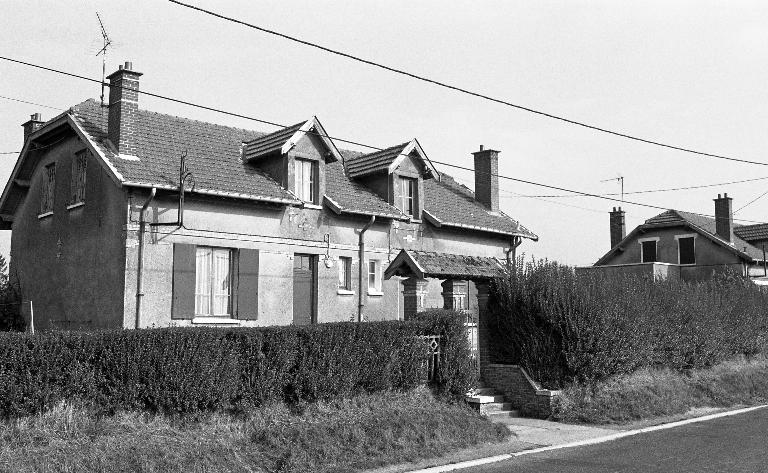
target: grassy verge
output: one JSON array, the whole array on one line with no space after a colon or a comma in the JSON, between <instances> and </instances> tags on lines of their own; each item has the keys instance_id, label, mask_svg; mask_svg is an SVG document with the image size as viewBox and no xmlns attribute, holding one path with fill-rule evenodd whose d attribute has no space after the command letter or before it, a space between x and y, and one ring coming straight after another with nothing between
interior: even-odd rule
<instances>
[{"instance_id":1,"label":"grassy verge","mask_svg":"<svg viewBox=\"0 0 768 473\"><path fill-rule=\"evenodd\" d=\"M564 389L562 399L554 415L555 419L568 422L604 424L611 423L625 423L657 417L681 414L695 408L708 407L725 407L763 403L768 401L768 360L764 356L750 359L742 358L722 363L706 369L693 370L685 373L664 369L643 369L629 375L615 377L607 381L589 385L574 384Z\"/></svg>"},{"instance_id":2,"label":"grassy verge","mask_svg":"<svg viewBox=\"0 0 768 473\"><path fill-rule=\"evenodd\" d=\"M421 388L409 393L382 393L357 397L351 400L311 404L295 410L276 404L239 415L216 414L197 418L177 418L126 411L110 417L99 417L71 405L63 404L42 415L0 422L0 471L93 472L164 472L219 471L228 472L251 471L276 472L351 472L392 463L408 461L435 456L483 442L504 440L509 434L506 428L488 421L464 406L444 403L434 399L426 389Z\"/></svg>"}]
</instances>

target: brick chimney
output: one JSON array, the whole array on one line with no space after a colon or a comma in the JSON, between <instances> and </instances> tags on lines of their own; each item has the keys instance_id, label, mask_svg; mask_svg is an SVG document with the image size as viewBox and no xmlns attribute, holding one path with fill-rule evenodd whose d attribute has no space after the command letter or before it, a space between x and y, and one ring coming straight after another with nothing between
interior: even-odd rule
<instances>
[{"instance_id":1,"label":"brick chimney","mask_svg":"<svg viewBox=\"0 0 768 473\"><path fill-rule=\"evenodd\" d=\"M30 135L41 127L45 123L41 119L41 113L36 113L31 115L31 119L28 121L22 124L24 135L24 144Z\"/></svg>"},{"instance_id":2,"label":"brick chimney","mask_svg":"<svg viewBox=\"0 0 768 473\"><path fill-rule=\"evenodd\" d=\"M474 159L475 185L475 199L483 204L492 211L499 211L499 205L498 168L498 157L499 151L490 149L486 150L480 144L480 150L473 153Z\"/></svg>"},{"instance_id":3,"label":"brick chimney","mask_svg":"<svg viewBox=\"0 0 768 473\"><path fill-rule=\"evenodd\" d=\"M625 238L626 234L625 213L621 207L613 207L613 209L610 213L610 234L611 248L613 248L621 242Z\"/></svg>"},{"instance_id":4,"label":"brick chimney","mask_svg":"<svg viewBox=\"0 0 768 473\"><path fill-rule=\"evenodd\" d=\"M108 138L120 154L137 156L136 132L136 123L138 111L139 78L142 74L132 70L132 63L127 61L124 66L120 65L118 70L108 76L110 90L109 97Z\"/></svg>"},{"instance_id":5,"label":"brick chimney","mask_svg":"<svg viewBox=\"0 0 768 473\"><path fill-rule=\"evenodd\" d=\"M732 199L726 193L721 197L719 193L717 199L714 199L715 205L716 234L720 237L729 242L733 242L733 218Z\"/></svg>"}]
</instances>

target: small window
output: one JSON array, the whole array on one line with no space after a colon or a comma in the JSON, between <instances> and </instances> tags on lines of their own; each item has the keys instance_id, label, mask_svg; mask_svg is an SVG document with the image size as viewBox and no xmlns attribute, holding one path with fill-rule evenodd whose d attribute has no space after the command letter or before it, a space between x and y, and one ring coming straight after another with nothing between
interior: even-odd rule
<instances>
[{"instance_id":1,"label":"small window","mask_svg":"<svg viewBox=\"0 0 768 473\"><path fill-rule=\"evenodd\" d=\"M70 199L69 204L72 205L82 203L84 203L85 197L86 172L87 160L87 153L84 151L75 155L75 156L72 162L72 170L70 188Z\"/></svg>"},{"instance_id":2,"label":"small window","mask_svg":"<svg viewBox=\"0 0 768 473\"><path fill-rule=\"evenodd\" d=\"M42 179L40 213L43 214L52 213L54 208L55 178L56 168L54 162L44 167Z\"/></svg>"},{"instance_id":3,"label":"small window","mask_svg":"<svg viewBox=\"0 0 768 473\"><path fill-rule=\"evenodd\" d=\"M400 189L400 210L407 215L414 216L416 205L416 194L418 183L416 179L411 178L399 177Z\"/></svg>"},{"instance_id":4,"label":"small window","mask_svg":"<svg viewBox=\"0 0 768 473\"><path fill-rule=\"evenodd\" d=\"M376 260L369 260L368 279L368 292L381 292L380 261Z\"/></svg>"},{"instance_id":5,"label":"small window","mask_svg":"<svg viewBox=\"0 0 768 473\"><path fill-rule=\"evenodd\" d=\"M231 296L232 278L232 250L224 248L202 247L196 247L196 260L195 315L212 316L230 316L232 312Z\"/></svg>"},{"instance_id":6,"label":"small window","mask_svg":"<svg viewBox=\"0 0 768 473\"><path fill-rule=\"evenodd\" d=\"M348 257L340 257L338 264L338 288L344 290L351 290L351 270L352 258Z\"/></svg>"},{"instance_id":7,"label":"small window","mask_svg":"<svg viewBox=\"0 0 768 473\"><path fill-rule=\"evenodd\" d=\"M641 242L641 257L643 263L652 262L656 262L657 260L656 252L657 248L657 241L653 240Z\"/></svg>"},{"instance_id":8,"label":"small window","mask_svg":"<svg viewBox=\"0 0 768 473\"><path fill-rule=\"evenodd\" d=\"M313 161L301 159L295 159L295 192L298 198L306 202L312 203L316 203L315 194L316 196L316 163Z\"/></svg>"},{"instance_id":9,"label":"small window","mask_svg":"<svg viewBox=\"0 0 768 473\"><path fill-rule=\"evenodd\" d=\"M679 264L695 264L695 237L682 237L678 238Z\"/></svg>"}]
</instances>

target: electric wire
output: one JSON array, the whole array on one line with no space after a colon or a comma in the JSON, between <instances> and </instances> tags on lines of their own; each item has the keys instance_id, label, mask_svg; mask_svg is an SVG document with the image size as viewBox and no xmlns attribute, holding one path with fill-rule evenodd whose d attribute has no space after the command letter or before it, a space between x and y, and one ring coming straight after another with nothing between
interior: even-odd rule
<instances>
[{"instance_id":1,"label":"electric wire","mask_svg":"<svg viewBox=\"0 0 768 473\"><path fill-rule=\"evenodd\" d=\"M61 111L66 110L66 108L56 107L51 106L33 102L24 100L22 99L0 95L0 98L8 100L37 106Z\"/></svg>"},{"instance_id":2,"label":"electric wire","mask_svg":"<svg viewBox=\"0 0 768 473\"><path fill-rule=\"evenodd\" d=\"M768 191L766 191L761 194L746 204L734 211L733 214L735 214L745 208L757 201L759 200L766 195L768 195Z\"/></svg>"},{"instance_id":3,"label":"electric wire","mask_svg":"<svg viewBox=\"0 0 768 473\"><path fill-rule=\"evenodd\" d=\"M181 6L250 28L279 37L335 55L339 56L431 84L465 94L534 114L592 130L627 139L696 155L719 159L758 165L768 166L768 163L743 159L712 153L705 152L641 137L622 132L616 131L524 106L461 87L453 85L383 64L308 41L231 17L220 14L203 8L176 0L168 0L172 3Z\"/></svg>"}]
</instances>

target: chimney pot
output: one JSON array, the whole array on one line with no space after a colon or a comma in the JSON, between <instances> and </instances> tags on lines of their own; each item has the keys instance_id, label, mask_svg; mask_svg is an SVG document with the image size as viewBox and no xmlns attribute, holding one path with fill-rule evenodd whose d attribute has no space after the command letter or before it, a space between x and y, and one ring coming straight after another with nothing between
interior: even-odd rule
<instances>
[{"instance_id":1,"label":"chimney pot","mask_svg":"<svg viewBox=\"0 0 768 473\"><path fill-rule=\"evenodd\" d=\"M132 70L132 64L129 60L123 65L119 65L117 70L108 76L110 90L109 95L109 111L107 129L107 137L119 154L136 156L138 153L135 130L138 112L139 86L139 79L142 74Z\"/></svg>"},{"instance_id":2,"label":"chimney pot","mask_svg":"<svg viewBox=\"0 0 768 473\"><path fill-rule=\"evenodd\" d=\"M714 200L715 204L715 212L716 234L721 238L729 242L734 242L733 223L733 219L732 198L728 197L726 192L722 197L718 193L718 198Z\"/></svg>"},{"instance_id":3,"label":"chimney pot","mask_svg":"<svg viewBox=\"0 0 768 473\"><path fill-rule=\"evenodd\" d=\"M128 61L126 61L124 67L125 70L132 70L132 62Z\"/></svg>"},{"instance_id":4,"label":"chimney pot","mask_svg":"<svg viewBox=\"0 0 768 473\"><path fill-rule=\"evenodd\" d=\"M475 200L483 204L491 211L499 211L498 166L498 157L499 151L489 149L485 149L481 144L480 151L472 153L474 157L475 189Z\"/></svg>"},{"instance_id":5,"label":"chimney pot","mask_svg":"<svg viewBox=\"0 0 768 473\"><path fill-rule=\"evenodd\" d=\"M483 151L484 149L484 145L481 144L479 148L480 151Z\"/></svg>"},{"instance_id":6,"label":"chimney pot","mask_svg":"<svg viewBox=\"0 0 768 473\"><path fill-rule=\"evenodd\" d=\"M610 236L611 248L613 248L621 242L626 236L625 212L619 206L618 208L614 207L612 213L611 211L609 216L610 230Z\"/></svg>"},{"instance_id":7,"label":"chimney pot","mask_svg":"<svg viewBox=\"0 0 768 473\"><path fill-rule=\"evenodd\" d=\"M30 115L30 120L22 124L24 136L24 142L26 142L29 136L40 128L44 123L41 118L41 113L35 113Z\"/></svg>"}]
</instances>

